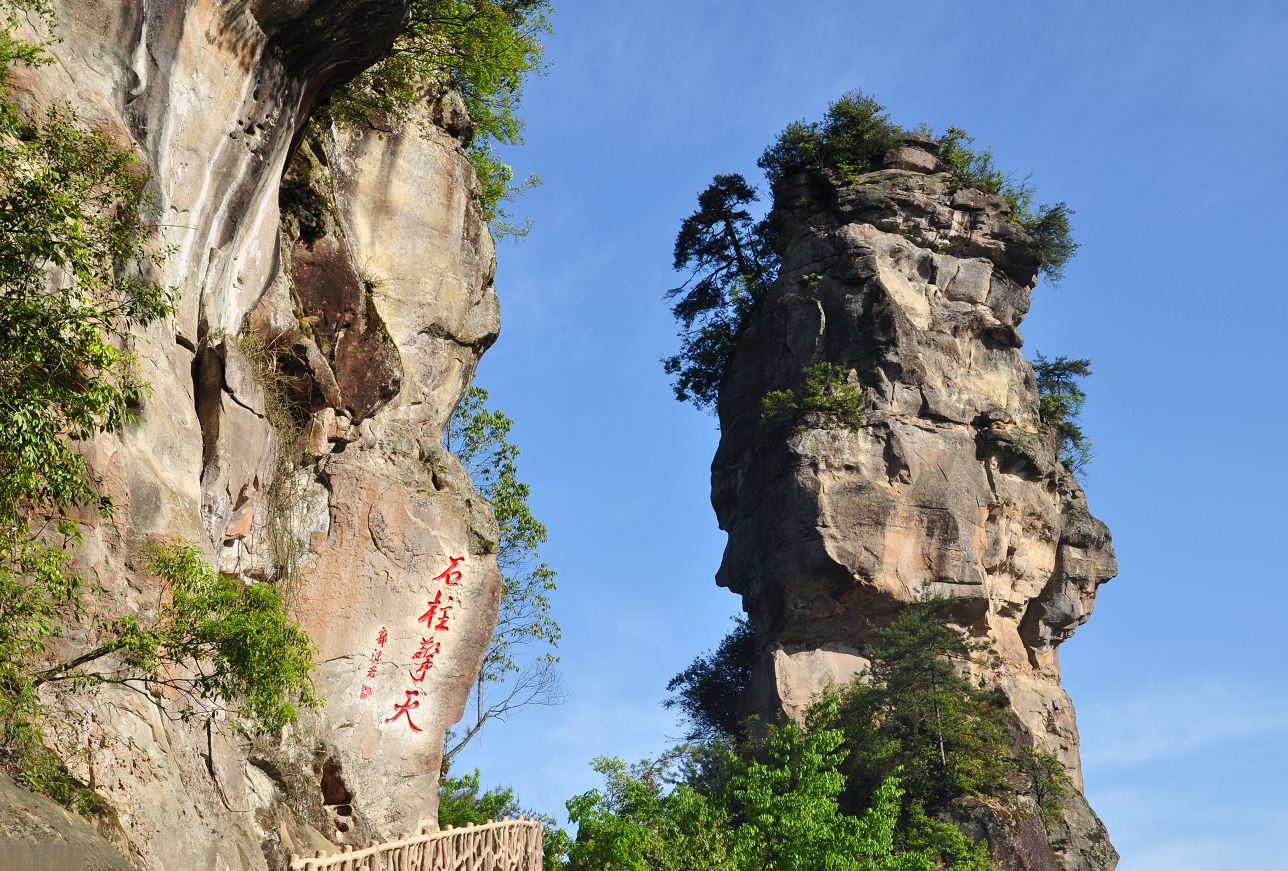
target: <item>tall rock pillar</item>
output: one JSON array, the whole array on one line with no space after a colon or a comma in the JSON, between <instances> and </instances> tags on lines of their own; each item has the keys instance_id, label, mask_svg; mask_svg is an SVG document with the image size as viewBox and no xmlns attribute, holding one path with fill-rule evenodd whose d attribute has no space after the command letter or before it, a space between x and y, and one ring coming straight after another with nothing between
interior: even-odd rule
<instances>
[{"instance_id":1,"label":"tall rock pillar","mask_svg":"<svg viewBox=\"0 0 1288 871\"><path fill-rule=\"evenodd\" d=\"M827 170L800 170L775 185L773 222L779 234L780 276L744 333L718 401L722 437L712 469L713 506L729 540L716 581L741 595L757 631L754 676L742 705L768 719L798 718L828 682L843 683L865 670L871 635L924 590L954 598L958 626L992 645L991 657L973 670L1009 698L1011 729L1063 760L1077 789L1060 823L1041 833L1037 821L1011 828L982 822L1001 866L1016 869L1112 869L1118 861L1105 830L1083 798L1075 709L1060 685L1058 647L1090 616L1098 587L1117 573L1110 531L1090 513L1082 487L1060 464L1038 416L1039 392L1018 328L1029 307L1038 267L1030 241L1001 198L957 187L929 139L908 133L902 150L885 168L845 182ZM764 396L802 383L806 367L826 361L850 369L865 400L862 426L766 430L760 420Z\"/></svg>"}]
</instances>

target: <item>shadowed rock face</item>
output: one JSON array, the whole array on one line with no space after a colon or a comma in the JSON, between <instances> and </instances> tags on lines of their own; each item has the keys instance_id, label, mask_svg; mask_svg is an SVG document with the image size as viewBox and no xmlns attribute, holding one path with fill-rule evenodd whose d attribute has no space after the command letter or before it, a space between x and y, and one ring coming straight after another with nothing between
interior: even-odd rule
<instances>
[{"instance_id":1,"label":"shadowed rock face","mask_svg":"<svg viewBox=\"0 0 1288 871\"><path fill-rule=\"evenodd\" d=\"M994 646L979 675L1010 698L1012 727L1064 760L1079 791L1082 786L1074 708L1059 684L1058 647L1090 616L1098 586L1117 574L1109 530L1090 514L1082 488L1059 463L1038 418L1038 390L1017 329L1029 307L1038 268L1029 237L1012 221L1002 198L955 188L929 143L912 136L887 168L844 183L826 171L800 171L775 185L773 218L783 259L780 277L741 340L718 404L722 437L712 468L713 506L729 539L716 581L740 594L757 630L753 684L742 699L745 713L798 718L829 681L844 683L864 669L870 636L923 591L955 597L958 624ZM824 361L850 368L865 399L862 425L856 429L811 423L769 432L759 421L764 395L802 383L806 367ZM1117 861L1102 827L1079 794L1068 813L1063 838L1037 838L1046 859L1005 865L1018 868L1111 869Z\"/></svg>"},{"instance_id":2,"label":"shadowed rock face","mask_svg":"<svg viewBox=\"0 0 1288 871\"><path fill-rule=\"evenodd\" d=\"M457 460L441 448L441 430L499 329L493 242L476 205L477 182L462 147L471 125L450 98L428 110L429 128L303 132L314 100L385 51L407 15L407 0L57 2L63 41L49 47L59 63L13 76L17 99L32 114L69 100L82 118L133 150L153 176L161 243L171 249L158 280L180 291L179 314L131 338L143 375L152 385L139 425L86 446L87 457L118 508L111 519L88 517L77 565L94 586L93 614L154 614L161 592L141 548L178 538L203 544L222 573L248 580L284 580L283 544L296 554L289 602L320 650L315 680L325 706L281 738L247 737L217 710L210 728L173 719L182 701L120 690L57 701L68 711L55 739L74 773L104 796L119 823L121 847L137 866L158 870L278 868L283 857L396 836L435 816L443 731L459 718L494 627L500 588L494 520ZM285 475L261 372L237 340L249 336L278 349L288 387L303 409L306 446ZM95 645L93 627L68 633L61 654L73 656ZM433 668L414 675L431 638ZM438 596L432 628L417 620Z\"/></svg>"}]
</instances>

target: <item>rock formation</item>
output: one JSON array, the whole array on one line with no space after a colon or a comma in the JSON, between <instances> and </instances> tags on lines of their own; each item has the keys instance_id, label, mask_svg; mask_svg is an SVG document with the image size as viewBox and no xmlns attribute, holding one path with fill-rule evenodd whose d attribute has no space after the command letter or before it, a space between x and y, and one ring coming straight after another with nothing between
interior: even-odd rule
<instances>
[{"instance_id":1,"label":"rock formation","mask_svg":"<svg viewBox=\"0 0 1288 871\"><path fill-rule=\"evenodd\" d=\"M48 47L57 63L13 75L14 97L33 118L58 101L135 153L153 179L160 239L169 251L159 281L180 291L178 315L130 339L152 392L139 412L143 422L85 447L118 511L109 519L89 515L77 564L95 587L91 610L101 616L154 613L161 591L146 569L142 547L175 539L202 543L224 575L279 582L320 651L315 679L324 704L279 741L242 733L217 709L210 726L174 719L177 700L119 688L57 702L69 711L55 739L69 766L111 806L99 820L137 867L158 871L277 868L286 854L395 837L435 813L443 731L459 719L494 626L500 590L495 522L458 461L441 447L442 429L499 328L493 243L477 204L477 180L462 148L472 130L459 100L446 97L404 128L380 120L345 131L306 125L318 98L385 52L406 19L408 0L112 0L57 0L61 41ZM284 391L312 415L298 438L274 417L274 396ZM95 631L87 625L62 639L70 656L94 646ZM433 652L433 669L416 668Z\"/></svg>"},{"instance_id":2,"label":"rock formation","mask_svg":"<svg viewBox=\"0 0 1288 871\"><path fill-rule=\"evenodd\" d=\"M798 717L829 681L842 684L866 668L865 647L874 632L924 591L956 598L956 622L993 648L976 672L1009 698L1012 731L1064 761L1078 789L1060 824L1044 832L1037 818L1006 822L986 809L970 816L975 834L987 834L1004 869L1112 870L1118 860L1105 831L1081 795L1078 735L1072 703L1060 686L1058 648L1090 615L1098 586L1116 575L1110 532L1089 513L1083 490L1059 462L1038 414L1038 389L1017 328L1028 310L1039 267L1031 243L1002 198L955 186L932 141L912 133L887 167L846 182L827 170L800 170L775 184L772 220L782 258L781 274L740 341L718 405L722 437L712 469L713 504L728 541L717 582L740 594L757 632L754 678L742 701L747 714ZM801 427L768 431L760 420L765 394L801 384L806 367L825 360L849 369L865 400L862 425L853 429L808 419Z\"/></svg>"}]
</instances>

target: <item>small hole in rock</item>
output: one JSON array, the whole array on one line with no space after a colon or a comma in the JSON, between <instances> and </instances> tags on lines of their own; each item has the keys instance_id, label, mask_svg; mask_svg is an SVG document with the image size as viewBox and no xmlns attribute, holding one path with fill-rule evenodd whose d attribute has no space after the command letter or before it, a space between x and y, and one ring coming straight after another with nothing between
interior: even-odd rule
<instances>
[{"instance_id":1,"label":"small hole in rock","mask_svg":"<svg viewBox=\"0 0 1288 871\"><path fill-rule=\"evenodd\" d=\"M348 825L342 822L338 822L336 827L339 832L344 833L348 832Z\"/></svg>"},{"instance_id":2,"label":"small hole in rock","mask_svg":"<svg viewBox=\"0 0 1288 871\"><path fill-rule=\"evenodd\" d=\"M352 816L352 810L350 805L345 804L338 806L336 811L338 815L343 816Z\"/></svg>"}]
</instances>

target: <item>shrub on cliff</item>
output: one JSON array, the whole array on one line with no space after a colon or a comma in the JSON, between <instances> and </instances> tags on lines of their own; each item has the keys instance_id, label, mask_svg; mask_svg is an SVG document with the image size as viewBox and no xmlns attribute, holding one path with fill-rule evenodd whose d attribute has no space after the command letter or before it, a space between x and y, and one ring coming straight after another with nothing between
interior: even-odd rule
<instances>
[{"instance_id":1,"label":"shrub on cliff","mask_svg":"<svg viewBox=\"0 0 1288 871\"><path fill-rule=\"evenodd\" d=\"M970 146L975 139L959 128L950 127L938 141L940 158L950 166L957 183L961 186L1000 196L1005 199L1012 211L1012 216L1032 237L1042 273L1053 288L1063 280L1065 267L1075 254L1079 246L1073 239L1069 216L1075 213L1063 202L1052 205L1042 204L1033 209L1034 190L1025 179L1017 185L994 164L992 146L977 151Z\"/></svg>"},{"instance_id":2,"label":"shrub on cliff","mask_svg":"<svg viewBox=\"0 0 1288 871\"><path fill-rule=\"evenodd\" d=\"M810 123L803 120L790 123L774 143L769 146L758 161L758 166L764 170L771 184L803 166L834 169L845 179L879 168L890 154L898 148L899 127L891 122L885 108L856 88L830 104L823 121Z\"/></svg>"},{"instance_id":3,"label":"shrub on cliff","mask_svg":"<svg viewBox=\"0 0 1288 871\"><path fill-rule=\"evenodd\" d=\"M506 220L511 216L499 205L541 181L535 175L516 185L512 168L501 159L496 146L520 144L525 124L519 114L525 78L544 69L542 36L551 32L552 0L413 0L410 19L386 57L335 91L325 112L340 123L350 123L372 113L405 119L411 106L434 100L450 89L460 93L476 130L467 151L482 186L481 203L487 220L493 224L499 235L523 235L527 230Z\"/></svg>"},{"instance_id":4,"label":"shrub on cliff","mask_svg":"<svg viewBox=\"0 0 1288 871\"><path fill-rule=\"evenodd\" d=\"M1084 475L1087 466L1094 456L1092 443L1086 438L1080 425L1080 416L1085 407L1087 397L1076 380L1091 376L1090 359L1073 359L1061 356L1052 361L1047 359L1039 352L1033 366L1039 390L1040 400L1039 410L1041 419L1047 426L1056 442L1057 459L1074 475Z\"/></svg>"},{"instance_id":5,"label":"shrub on cliff","mask_svg":"<svg viewBox=\"0 0 1288 871\"><path fill-rule=\"evenodd\" d=\"M857 428L861 423L860 410L864 400L855 385L847 382L853 371L831 363L821 362L806 368L804 382L790 390L769 392L762 401L761 423L767 429L778 429L800 418L808 419L814 426Z\"/></svg>"}]
</instances>

